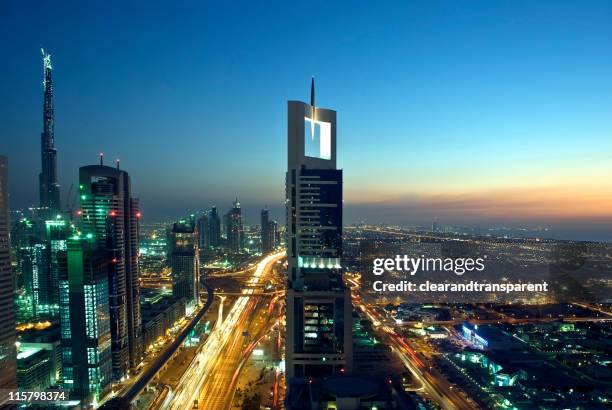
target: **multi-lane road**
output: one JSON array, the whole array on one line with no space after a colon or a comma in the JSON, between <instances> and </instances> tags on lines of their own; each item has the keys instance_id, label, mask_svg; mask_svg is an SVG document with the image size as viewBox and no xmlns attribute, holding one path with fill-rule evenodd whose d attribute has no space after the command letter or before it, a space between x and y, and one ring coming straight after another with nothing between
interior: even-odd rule
<instances>
[{"instance_id":1,"label":"multi-lane road","mask_svg":"<svg viewBox=\"0 0 612 410\"><path fill-rule=\"evenodd\" d=\"M242 296L238 297L222 322L217 323L180 379L176 388L168 393L161 407L171 409L191 409L196 408L210 410L224 409L230 406L236 381L235 372L240 369L243 354L249 346L251 334L257 334L275 325L275 320L251 320L258 317L260 310L267 307L261 298L250 298L255 292L254 287L270 274L274 265L284 257L284 251L265 257L257 266L252 276L248 279L246 288L242 290Z\"/></svg>"}]
</instances>

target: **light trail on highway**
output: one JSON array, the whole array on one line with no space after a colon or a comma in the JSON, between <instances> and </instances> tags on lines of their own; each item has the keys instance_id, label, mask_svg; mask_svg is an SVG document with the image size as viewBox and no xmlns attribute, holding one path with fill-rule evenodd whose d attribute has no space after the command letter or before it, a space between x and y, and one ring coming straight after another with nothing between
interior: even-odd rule
<instances>
[{"instance_id":1,"label":"light trail on highway","mask_svg":"<svg viewBox=\"0 0 612 410\"><path fill-rule=\"evenodd\" d=\"M286 255L284 251L266 257L259 262L252 276L247 283L247 288L242 291L243 296L238 298L220 325L215 326L180 379L176 389L168 394L162 407L174 410L183 409L191 409L198 398L201 389L206 379L214 374L223 364L218 362L222 351L229 344L231 350L241 348L241 339L232 336L234 330L247 307L249 296L255 292L251 287L257 285L264 273L277 261Z\"/></svg>"}]
</instances>

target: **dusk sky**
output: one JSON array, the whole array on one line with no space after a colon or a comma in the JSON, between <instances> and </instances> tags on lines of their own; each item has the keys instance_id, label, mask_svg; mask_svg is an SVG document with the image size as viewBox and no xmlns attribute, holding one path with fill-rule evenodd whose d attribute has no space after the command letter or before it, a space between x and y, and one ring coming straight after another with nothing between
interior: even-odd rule
<instances>
[{"instance_id":1,"label":"dusk sky","mask_svg":"<svg viewBox=\"0 0 612 410\"><path fill-rule=\"evenodd\" d=\"M100 151L111 164L117 157L132 177L133 193L140 197L145 221L169 219L215 204L225 213L237 194L245 209L247 223L255 224L260 207L268 203L277 219L283 222L284 176L286 169L286 100L308 100L311 75L316 76L317 104L338 111L338 154L345 181L345 223L360 221L427 225L436 217L441 225L550 227L564 237L612 240L612 1L567 2L558 0L530 2L509 1L337 2L141 2L5 2L0 17L0 153L9 156L12 209L37 204L42 122L42 47L53 55L56 131L62 202L81 165L96 163Z\"/></svg>"}]
</instances>

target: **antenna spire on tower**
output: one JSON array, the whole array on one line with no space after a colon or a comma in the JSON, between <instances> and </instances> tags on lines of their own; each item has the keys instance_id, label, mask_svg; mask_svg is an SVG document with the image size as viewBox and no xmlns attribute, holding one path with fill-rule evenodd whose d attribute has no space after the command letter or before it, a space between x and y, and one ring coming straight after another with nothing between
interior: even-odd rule
<instances>
[{"instance_id":1,"label":"antenna spire on tower","mask_svg":"<svg viewBox=\"0 0 612 410\"><path fill-rule=\"evenodd\" d=\"M314 76L312 76L311 83L311 100L310 105L314 107L315 105L315 83Z\"/></svg>"}]
</instances>

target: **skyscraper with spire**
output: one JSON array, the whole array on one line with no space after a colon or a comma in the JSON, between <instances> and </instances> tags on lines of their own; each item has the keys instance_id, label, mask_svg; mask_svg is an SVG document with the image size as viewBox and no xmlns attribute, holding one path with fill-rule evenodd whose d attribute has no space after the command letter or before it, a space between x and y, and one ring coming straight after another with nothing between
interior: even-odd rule
<instances>
[{"instance_id":1,"label":"skyscraper with spire","mask_svg":"<svg viewBox=\"0 0 612 410\"><path fill-rule=\"evenodd\" d=\"M321 376L342 372L350 372L352 367L351 299L349 290L342 281L342 196L343 174L336 164L336 111L315 107L314 78L311 84L311 97L310 104L298 101L288 101L288 162L286 184L288 284L286 295L286 376L288 380Z\"/></svg>"},{"instance_id":2,"label":"skyscraper with spire","mask_svg":"<svg viewBox=\"0 0 612 410\"><path fill-rule=\"evenodd\" d=\"M53 80L52 79L52 63L50 54L41 49L43 58L43 86L44 90L43 107L43 130L41 134L41 172L39 175L39 184L40 206L48 208L52 212L56 212L60 210L60 198L59 185L57 175L57 150L55 149L54 128Z\"/></svg>"}]
</instances>

